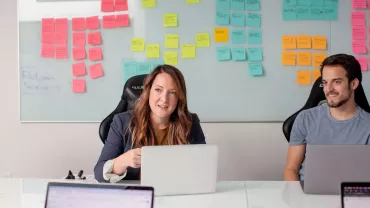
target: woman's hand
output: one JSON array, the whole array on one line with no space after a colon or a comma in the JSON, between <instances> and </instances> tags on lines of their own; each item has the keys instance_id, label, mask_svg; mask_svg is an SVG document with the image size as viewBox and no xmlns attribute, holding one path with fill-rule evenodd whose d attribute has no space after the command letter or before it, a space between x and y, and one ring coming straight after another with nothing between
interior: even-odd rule
<instances>
[{"instance_id":1,"label":"woman's hand","mask_svg":"<svg viewBox=\"0 0 370 208\"><path fill-rule=\"evenodd\" d=\"M112 173L116 174L121 175L125 172L128 167L136 168L140 168L141 166L141 148L135 148L137 149L132 149L116 158L114 162L113 169Z\"/></svg>"}]
</instances>

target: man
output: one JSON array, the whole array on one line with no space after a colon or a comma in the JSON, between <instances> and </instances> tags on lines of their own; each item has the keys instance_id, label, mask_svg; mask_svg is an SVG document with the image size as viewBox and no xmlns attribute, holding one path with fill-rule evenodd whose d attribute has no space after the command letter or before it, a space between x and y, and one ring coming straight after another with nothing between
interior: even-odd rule
<instances>
[{"instance_id":1,"label":"man","mask_svg":"<svg viewBox=\"0 0 370 208\"><path fill-rule=\"evenodd\" d=\"M322 76L323 88L327 103L313 108L301 111L296 118L291 131L289 148L286 166L284 172L284 179L288 181L293 181L304 180L304 161L306 148L306 144L369 144L370 130L370 114L364 110L355 103L355 91L359 86L362 80L362 76L361 67L359 63L353 56L344 54L336 54L325 59L322 64L320 71Z\"/></svg>"}]
</instances>

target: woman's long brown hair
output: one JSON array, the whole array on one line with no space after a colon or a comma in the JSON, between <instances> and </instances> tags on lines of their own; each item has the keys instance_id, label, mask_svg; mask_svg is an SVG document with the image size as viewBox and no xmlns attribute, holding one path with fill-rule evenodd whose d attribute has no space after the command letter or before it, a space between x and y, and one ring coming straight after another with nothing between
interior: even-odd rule
<instances>
[{"instance_id":1,"label":"woman's long brown hair","mask_svg":"<svg viewBox=\"0 0 370 208\"><path fill-rule=\"evenodd\" d=\"M190 133L192 122L192 118L190 112L188 111L187 100L186 87L184 78L181 72L175 67L168 65L159 65L145 78L143 91L134 108L134 114L129 125L129 130L132 134L132 146L138 148L144 146L151 146L156 144L156 139L150 121L150 116L151 110L149 104L149 96L153 82L157 75L161 73L166 73L171 76L176 86L177 90L178 102L176 108L170 117L170 123L168 127L168 131L166 141L164 141L164 145L170 145L187 144Z\"/></svg>"}]
</instances>

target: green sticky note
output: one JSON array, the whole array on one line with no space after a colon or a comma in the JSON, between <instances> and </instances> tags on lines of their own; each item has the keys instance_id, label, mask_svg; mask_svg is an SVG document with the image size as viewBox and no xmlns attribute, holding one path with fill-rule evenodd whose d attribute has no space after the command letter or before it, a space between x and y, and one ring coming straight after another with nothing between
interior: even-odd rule
<instances>
[{"instance_id":1,"label":"green sticky note","mask_svg":"<svg viewBox=\"0 0 370 208\"><path fill-rule=\"evenodd\" d=\"M248 65L248 71L251 76L262 76L263 74L263 67L261 62L249 62Z\"/></svg>"},{"instance_id":2,"label":"green sticky note","mask_svg":"<svg viewBox=\"0 0 370 208\"><path fill-rule=\"evenodd\" d=\"M311 5L322 6L324 5L324 0L311 0Z\"/></svg>"},{"instance_id":3,"label":"green sticky note","mask_svg":"<svg viewBox=\"0 0 370 208\"><path fill-rule=\"evenodd\" d=\"M125 84L127 80L132 77L137 75L137 62L133 62L133 61L131 62L124 62L123 66L124 82Z\"/></svg>"},{"instance_id":4,"label":"green sticky note","mask_svg":"<svg viewBox=\"0 0 370 208\"><path fill-rule=\"evenodd\" d=\"M329 6L333 6L337 7L338 5L338 0L324 0L324 5Z\"/></svg>"},{"instance_id":5,"label":"green sticky note","mask_svg":"<svg viewBox=\"0 0 370 208\"><path fill-rule=\"evenodd\" d=\"M216 9L218 10L222 10L220 11L224 10L227 11L225 10L230 10L230 0L216 0Z\"/></svg>"},{"instance_id":6,"label":"green sticky note","mask_svg":"<svg viewBox=\"0 0 370 208\"><path fill-rule=\"evenodd\" d=\"M162 60L160 61L152 61L151 64L151 71L152 71L158 66L164 65L164 61Z\"/></svg>"},{"instance_id":7,"label":"green sticky note","mask_svg":"<svg viewBox=\"0 0 370 208\"><path fill-rule=\"evenodd\" d=\"M262 49L263 48L248 48L247 51L248 60L251 61L261 61L263 60Z\"/></svg>"},{"instance_id":8,"label":"green sticky note","mask_svg":"<svg viewBox=\"0 0 370 208\"><path fill-rule=\"evenodd\" d=\"M245 42L245 31L243 30L233 30L232 33L232 43L235 44L244 44Z\"/></svg>"},{"instance_id":9,"label":"green sticky note","mask_svg":"<svg viewBox=\"0 0 370 208\"><path fill-rule=\"evenodd\" d=\"M231 10L244 10L245 2L244 0L231 0L231 4L230 6Z\"/></svg>"},{"instance_id":10,"label":"green sticky note","mask_svg":"<svg viewBox=\"0 0 370 208\"><path fill-rule=\"evenodd\" d=\"M150 62L141 62L137 63L137 73L138 75L145 74L149 74L151 71L151 66L152 66Z\"/></svg>"},{"instance_id":11,"label":"green sticky note","mask_svg":"<svg viewBox=\"0 0 370 208\"><path fill-rule=\"evenodd\" d=\"M336 6L324 6L323 11L323 20L337 20L338 16L338 14L337 16L338 11Z\"/></svg>"},{"instance_id":12,"label":"green sticky note","mask_svg":"<svg viewBox=\"0 0 370 208\"><path fill-rule=\"evenodd\" d=\"M247 21L246 26L249 27L260 28L261 26L261 14L255 13L249 13L247 17Z\"/></svg>"},{"instance_id":13,"label":"green sticky note","mask_svg":"<svg viewBox=\"0 0 370 208\"><path fill-rule=\"evenodd\" d=\"M302 6L310 6L311 4L311 0L297 0L297 5Z\"/></svg>"},{"instance_id":14,"label":"green sticky note","mask_svg":"<svg viewBox=\"0 0 370 208\"><path fill-rule=\"evenodd\" d=\"M230 21L229 16L229 12L217 11L216 12L216 24L221 25L229 25Z\"/></svg>"},{"instance_id":15,"label":"green sticky note","mask_svg":"<svg viewBox=\"0 0 370 208\"><path fill-rule=\"evenodd\" d=\"M231 14L231 24L232 26L243 27L245 26L245 14L240 12L235 12Z\"/></svg>"},{"instance_id":16,"label":"green sticky note","mask_svg":"<svg viewBox=\"0 0 370 208\"><path fill-rule=\"evenodd\" d=\"M232 48L232 60L238 61L242 61L246 60L246 52L245 48Z\"/></svg>"},{"instance_id":17,"label":"green sticky note","mask_svg":"<svg viewBox=\"0 0 370 208\"><path fill-rule=\"evenodd\" d=\"M296 0L283 0L283 6L295 6L297 4Z\"/></svg>"},{"instance_id":18,"label":"green sticky note","mask_svg":"<svg viewBox=\"0 0 370 208\"><path fill-rule=\"evenodd\" d=\"M261 30L251 30L249 31L248 32L248 44L261 44L262 42L262 34Z\"/></svg>"},{"instance_id":19,"label":"green sticky note","mask_svg":"<svg viewBox=\"0 0 370 208\"><path fill-rule=\"evenodd\" d=\"M295 20L297 19L296 12L296 7L290 6L284 6L283 9L282 13L283 17L283 20Z\"/></svg>"},{"instance_id":20,"label":"green sticky note","mask_svg":"<svg viewBox=\"0 0 370 208\"><path fill-rule=\"evenodd\" d=\"M245 5L246 10L253 11L259 11L260 9L260 0L245 0L246 6Z\"/></svg>"},{"instance_id":21,"label":"green sticky note","mask_svg":"<svg viewBox=\"0 0 370 208\"><path fill-rule=\"evenodd\" d=\"M310 9L310 19L313 20L322 20L323 18L323 7L319 6L311 6Z\"/></svg>"},{"instance_id":22,"label":"green sticky note","mask_svg":"<svg viewBox=\"0 0 370 208\"><path fill-rule=\"evenodd\" d=\"M189 4L196 4L200 2L200 0L186 0L186 3Z\"/></svg>"},{"instance_id":23,"label":"green sticky note","mask_svg":"<svg viewBox=\"0 0 370 208\"><path fill-rule=\"evenodd\" d=\"M296 9L297 20L309 20L310 18L310 7L308 6L297 6Z\"/></svg>"},{"instance_id":24,"label":"green sticky note","mask_svg":"<svg viewBox=\"0 0 370 208\"><path fill-rule=\"evenodd\" d=\"M222 61L230 60L231 59L230 48L228 47L216 47L216 54L217 60Z\"/></svg>"}]
</instances>

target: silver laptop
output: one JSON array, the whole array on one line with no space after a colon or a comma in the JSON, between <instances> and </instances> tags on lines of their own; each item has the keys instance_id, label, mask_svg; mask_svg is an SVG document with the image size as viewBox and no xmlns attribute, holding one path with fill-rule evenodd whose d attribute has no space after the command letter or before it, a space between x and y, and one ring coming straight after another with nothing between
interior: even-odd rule
<instances>
[{"instance_id":1,"label":"silver laptop","mask_svg":"<svg viewBox=\"0 0 370 208\"><path fill-rule=\"evenodd\" d=\"M119 207L142 208L153 208L154 196L154 190L152 187L132 186L128 186L113 184L96 184L74 183L48 182L45 204L44 208L79 208L84 207L88 208Z\"/></svg>"},{"instance_id":2,"label":"silver laptop","mask_svg":"<svg viewBox=\"0 0 370 208\"><path fill-rule=\"evenodd\" d=\"M155 188L155 195L159 196L168 195L180 195L193 194L212 193L216 191L218 159L218 149L217 145L203 144L189 145L156 146L146 146L142 148L141 163L141 185L147 186L151 186Z\"/></svg>"},{"instance_id":3,"label":"silver laptop","mask_svg":"<svg viewBox=\"0 0 370 208\"><path fill-rule=\"evenodd\" d=\"M370 181L370 145L307 145L306 150L306 154L304 174L304 180L303 189L306 194L315 194L338 195L340 194L341 183L345 181L350 181L354 182L361 181Z\"/></svg>"}]
</instances>

